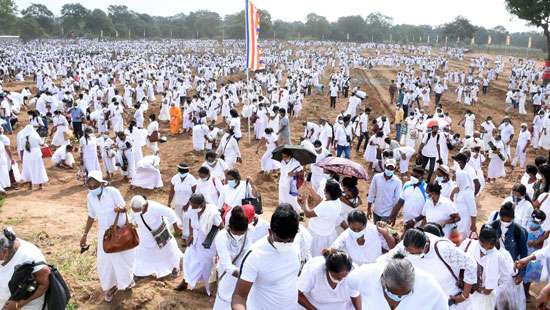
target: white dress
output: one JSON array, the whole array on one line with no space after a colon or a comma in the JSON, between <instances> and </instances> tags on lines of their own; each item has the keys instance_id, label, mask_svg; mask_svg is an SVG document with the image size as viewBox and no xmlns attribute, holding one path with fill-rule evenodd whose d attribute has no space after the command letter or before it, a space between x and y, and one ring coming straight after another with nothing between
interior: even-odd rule
<instances>
[{"instance_id":1,"label":"white dress","mask_svg":"<svg viewBox=\"0 0 550 310\"><path fill-rule=\"evenodd\" d=\"M550 114L547 114L543 121L543 127L541 136L539 142L539 146L543 148L544 150L549 151L550 151Z\"/></svg>"},{"instance_id":2,"label":"white dress","mask_svg":"<svg viewBox=\"0 0 550 310\"><path fill-rule=\"evenodd\" d=\"M502 160L498 154L490 150L489 156L490 160L488 167L487 178L495 178L504 177L506 174L504 163L505 165L505 160ZM506 156L505 147L502 141L495 141L495 145L500 153Z\"/></svg>"},{"instance_id":3,"label":"white dress","mask_svg":"<svg viewBox=\"0 0 550 310\"><path fill-rule=\"evenodd\" d=\"M45 258L39 249L34 245L24 240L18 239L20 243L19 247L14 255L8 263L4 266L0 265L0 305L4 305L10 297L10 292L8 287L8 283L13 275L15 267L20 264L36 262L46 262ZM19 309L26 310L41 310L44 303L44 296L41 296ZM36 272L45 267L45 265L35 266L33 271Z\"/></svg>"},{"instance_id":4,"label":"white dress","mask_svg":"<svg viewBox=\"0 0 550 310\"><path fill-rule=\"evenodd\" d=\"M291 158L288 163L281 161L280 164L281 164L279 182L279 204L283 203L287 203L293 206L293 207L298 213L302 211L297 201L297 196L292 195L290 194L291 186L291 179L293 178L288 176L288 173L292 171L293 173L298 172L303 170L303 169L299 162L295 159Z\"/></svg>"},{"instance_id":5,"label":"white dress","mask_svg":"<svg viewBox=\"0 0 550 310\"><path fill-rule=\"evenodd\" d=\"M143 219L153 232L160 227L163 221L170 231L173 225L178 222L175 212L171 209L157 202L149 200L147 210L145 213L134 215L138 228L138 232L140 239L140 243L136 250L136 256L135 275L141 277L153 275L160 278L171 274L173 269L180 270L180 262L183 257L183 253L179 249L175 238L173 236L163 248L159 248L151 232L145 225Z\"/></svg>"},{"instance_id":6,"label":"white dress","mask_svg":"<svg viewBox=\"0 0 550 310\"><path fill-rule=\"evenodd\" d=\"M169 121L170 120L169 105L169 100L167 100L165 99L162 104L161 107L159 115L159 120L165 122Z\"/></svg>"},{"instance_id":7,"label":"white dress","mask_svg":"<svg viewBox=\"0 0 550 310\"><path fill-rule=\"evenodd\" d=\"M40 137L34 130L30 135L27 136L30 146L30 151L25 149L23 155L22 180L26 182L30 182L34 185L42 184L47 182L48 178L43 159L40 144L41 146L42 141Z\"/></svg>"},{"instance_id":8,"label":"white dress","mask_svg":"<svg viewBox=\"0 0 550 310\"><path fill-rule=\"evenodd\" d=\"M208 249L204 248L202 244L204 242L209 231L204 232L201 228L200 220L196 212L189 212L189 217L191 224L193 235L193 240L191 245L188 245L184 255L184 278L190 289L194 289L198 281L202 280L206 288L208 294L210 293L209 286L209 280L214 262L216 251L214 244ZM221 216L214 205L206 204L205 208L209 208L212 210L204 210L201 216L205 216L205 212L213 212L214 215L211 220L213 226L219 226L222 222Z\"/></svg>"},{"instance_id":9,"label":"white dress","mask_svg":"<svg viewBox=\"0 0 550 310\"><path fill-rule=\"evenodd\" d=\"M278 136L277 135L272 133L272 134L263 136L263 140L264 138L266 142L266 150L262 157L261 158L261 170L266 172L270 172L270 171L279 169L281 165L278 161L272 159L272 152L276 147L276 141L278 140Z\"/></svg>"},{"instance_id":10,"label":"white dress","mask_svg":"<svg viewBox=\"0 0 550 310\"><path fill-rule=\"evenodd\" d=\"M100 197L88 192L87 200L88 216L96 220L98 224L97 251L96 266L102 290L107 291L115 286L120 290L126 289L133 281L133 275L135 268L135 262L136 248L116 253L105 253L103 249L103 237L105 232L114 222L116 214L113 210L117 207L121 208L125 206L125 200L117 189L113 187L105 187ZM126 220L124 214L120 214L117 225L122 226Z\"/></svg>"},{"instance_id":11,"label":"white dress","mask_svg":"<svg viewBox=\"0 0 550 310\"><path fill-rule=\"evenodd\" d=\"M322 249L330 247L337 237L336 228L340 223L340 217L339 217L342 207L341 200L337 199L335 200L324 200L312 210L316 213L316 217L314 217L309 220L308 229L312 237L311 254L313 257L322 255Z\"/></svg>"},{"instance_id":12,"label":"white dress","mask_svg":"<svg viewBox=\"0 0 550 310\"><path fill-rule=\"evenodd\" d=\"M11 187L11 180L9 174L10 169L11 171L11 160L5 148L9 146L9 138L4 139L4 136L0 136L0 187L3 189Z\"/></svg>"},{"instance_id":13,"label":"white dress","mask_svg":"<svg viewBox=\"0 0 550 310\"><path fill-rule=\"evenodd\" d=\"M87 139L82 136L80 140L80 145L84 167L87 172L94 171L101 171L101 168L99 162L97 151L97 141L95 137L91 136Z\"/></svg>"},{"instance_id":14,"label":"white dress","mask_svg":"<svg viewBox=\"0 0 550 310\"><path fill-rule=\"evenodd\" d=\"M115 172L118 168L115 164L115 152L113 148L114 144L113 140L107 136L100 136L97 140L97 145L98 143L101 158L106 171L109 173Z\"/></svg>"},{"instance_id":15,"label":"white dress","mask_svg":"<svg viewBox=\"0 0 550 310\"><path fill-rule=\"evenodd\" d=\"M67 131L69 125L67 120L64 115L60 115L58 116L54 116L53 119L53 126L57 126L53 135L51 144L58 147L63 145L67 143L67 141L64 136L65 131Z\"/></svg>"},{"instance_id":16,"label":"white dress","mask_svg":"<svg viewBox=\"0 0 550 310\"><path fill-rule=\"evenodd\" d=\"M455 199L455 206L460 216L460 220L457 224L458 229L461 234L464 238L470 235L471 217L477 216L476 204L474 190L470 187L470 183L468 179L468 173L462 170L460 171L456 171L456 184L460 191L456 194Z\"/></svg>"},{"instance_id":17,"label":"white dress","mask_svg":"<svg viewBox=\"0 0 550 310\"><path fill-rule=\"evenodd\" d=\"M162 178L159 167L160 163L160 157L155 155L150 155L142 158L138 163L135 174L130 183L134 186L147 189L152 189L159 188L163 187L163 183Z\"/></svg>"},{"instance_id":18,"label":"white dress","mask_svg":"<svg viewBox=\"0 0 550 310\"><path fill-rule=\"evenodd\" d=\"M233 292L238 279L233 276L233 272L240 269L241 264L244 257L253 243L248 232L245 237L239 241L233 238L227 228L218 233L214 241L215 246L219 260L217 264L218 284L216 297L213 309L216 310L226 310L231 309L231 301Z\"/></svg>"}]
</instances>

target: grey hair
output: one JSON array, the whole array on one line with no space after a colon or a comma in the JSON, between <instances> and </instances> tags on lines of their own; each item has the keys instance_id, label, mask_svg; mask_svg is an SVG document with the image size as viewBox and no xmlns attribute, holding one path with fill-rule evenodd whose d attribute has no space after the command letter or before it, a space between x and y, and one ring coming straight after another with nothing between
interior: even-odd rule
<instances>
[{"instance_id":1,"label":"grey hair","mask_svg":"<svg viewBox=\"0 0 550 310\"><path fill-rule=\"evenodd\" d=\"M16 239L16 236L12 229L8 227L9 228L4 228L2 233L0 235L0 250L9 249L13 248L14 243Z\"/></svg>"},{"instance_id":2,"label":"grey hair","mask_svg":"<svg viewBox=\"0 0 550 310\"><path fill-rule=\"evenodd\" d=\"M382 273L382 281L385 286L390 289L396 289L401 288L410 290L414 287L415 277L414 267L410 261L406 259L401 255L398 254L391 258L388 262Z\"/></svg>"}]
</instances>

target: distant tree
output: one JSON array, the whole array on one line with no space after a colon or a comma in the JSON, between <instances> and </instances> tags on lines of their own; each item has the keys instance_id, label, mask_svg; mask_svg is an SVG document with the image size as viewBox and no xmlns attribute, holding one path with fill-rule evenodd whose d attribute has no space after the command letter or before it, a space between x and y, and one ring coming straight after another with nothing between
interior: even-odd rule
<instances>
[{"instance_id":1,"label":"distant tree","mask_svg":"<svg viewBox=\"0 0 550 310\"><path fill-rule=\"evenodd\" d=\"M314 13L309 13L306 18L305 29L305 34L319 40L328 38L331 32L330 28L330 24L326 18L322 16L318 15Z\"/></svg>"},{"instance_id":2,"label":"distant tree","mask_svg":"<svg viewBox=\"0 0 550 310\"><path fill-rule=\"evenodd\" d=\"M448 23L443 26L443 34L447 36L451 39L455 40L459 37L461 41L472 38L477 29L468 19L462 16L457 16L452 22Z\"/></svg>"},{"instance_id":3,"label":"distant tree","mask_svg":"<svg viewBox=\"0 0 550 310\"><path fill-rule=\"evenodd\" d=\"M213 38L221 35L221 30L222 22L221 18L218 13L210 11L204 10L200 10L195 12L190 13L186 19L186 23L190 29L193 33L193 37L202 38Z\"/></svg>"},{"instance_id":4,"label":"distant tree","mask_svg":"<svg viewBox=\"0 0 550 310\"><path fill-rule=\"evenodd\" d=\"M358 15L353 16L345 16L339 18L336 24L338 36L338 39L343 40L347 40L347 36L349 33L349 40L354 41L361 42L366 41L371 38L367 38L366 31L367 25L364 19Z\"/></svg>"},{"instance_id":5,"label":"distant tree","mask_svg":"<svg viewBox=\"0 0 550 310\"><path fill-rule=\"evenodd\" d=\"M517 16L521 19L528 21L531 25L539 27L543 29L544 36L546 37L546 41L547 59L550 60L550 31L549 27L550 21L550 4L548 0L505 0L509 12Z\"/></svg>"},{"instance_id":6,"label":"distant tree","mask_svg":"<svg viewBox=\"0 0 550 310\"><path fill-rule=\"evenodd\" d=\"M241 10L240 12L233 14L226 15L223 22L224 28L224 34L226 38L237 39L244 39L246 30L245 25L245 11Z\"/></svg>"},{"instance_id":7,"label":"distant tree","mask_svg":"<svg viewBox=\"0 0 550 310\"><path fill-rule=\"evenodd\" d=\"M90 32L95 35L100 35L102 30L104 36L115 36L115 29L111 19L103 10L99 9L94 9L88 16L86 22L86 29Z\"/></svg>"},{"instance_id":8,"label":"distant tree","mask_svg":"<svg viewBox=\"0 0 550 310\"><path fill-rule=\"evenodd\" d=\"M44 33L43 29L35 18L29 17L24 17L19 19L17 25L19 32L20 37L23 41L27 41L38 38L43 37Z\"/></svg>"},{"instance_id":9,"label":"distant tree","mask_svg":"<svg viewBox=\"0 0 550 310\"><path fill-rule=\"evenodd\" d=\"M0 34L11 34L15 33L16 24L17 20L16 15L17 11L17 7L14 0L0 0Z\"/></svg>"},{"instance_id":10,"label":"distant tree","mask_svg":"<svg viewBox=\"0 0 550 310\"><path fill-rule=\"evenodd\" d=\"M45 5L33 3L25 9L20 12L26 18L31 18L35 20L39 25L45 33L52 34L54 30L55 16Z\"/></svg>"},{"instance_id":11,"label":"distant tree","mask_svg":"<svg viewBox=\"0 0 550 310\"><path fill-rule=\"evenodd\" d=\"M70 3L62 6L61 13L62 20L62 24L64 28L64 33L75 33L81 36L85 31L86 21L90 12L87 8L78 3Z\"/></svg>"},{"instance_id":12,"label":"distant tree","mask_svg":"<svg viewBox=\"0 0 550 310\"><path fill-rule=\"evenodd\" d=\"M282 39L282 40L290 38L292 35L292 26L290 23L280 20L275 20L273 23L272 27L273 37L276 39Z\"/></svg>"},{"instance_id":13,"label":"distant tree","mask_svg":"<svg viewBox=\"0 0 550 310\"><path fill-rule=\"evenodd\" d=\"M376 41L380 42L390 39L388 38L393 20L392 18L382 14L379 12L375 12L368 15L365 20L367 27L367 31L368 39L373 39Z\"/></svg>"}]
</instances>

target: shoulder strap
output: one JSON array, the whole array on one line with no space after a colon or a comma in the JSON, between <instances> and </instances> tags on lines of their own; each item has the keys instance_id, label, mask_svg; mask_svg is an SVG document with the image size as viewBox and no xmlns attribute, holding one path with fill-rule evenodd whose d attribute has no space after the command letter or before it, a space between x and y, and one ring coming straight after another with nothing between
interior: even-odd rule
<instances>
[{"instance_id":1,"label":"shoulder strap","mask_svg":"<svg viewBox=\"0 0 550 310\"><path fill-rule=\"evenodd\" d=\"M439 251L437 246L439 242L444 241L448 241L446 240L437 240L434 245L434 249L438 257L446 267L449 271L455 280L457 281L459 280L457 276L454 273L454 272L450 266L442 257ZM469 244L468 245L469 247Z\"/></svg>"},{"instance_id":2,"label":"shoulder strap","mask_svg":"<svg viewBox=\"0 0 550 310\"><path fill-rule=\"evenodd\" d=\"M468 243L464 250L465 254L467 252L472 242L472 240L471 238L468 242Z\"/></svg>"},{"instance_id":3,"label":"shoulder strap","mask_svg":"<svg viewBox=\"0 0 550 310\"><path fill-rule=\"evenodd\" d=\"M140 213L140 216L147 229L151 232L152 232L152 230L148 224L146 222L143 216L143 213Z\"/></svg>"}]
</instances>

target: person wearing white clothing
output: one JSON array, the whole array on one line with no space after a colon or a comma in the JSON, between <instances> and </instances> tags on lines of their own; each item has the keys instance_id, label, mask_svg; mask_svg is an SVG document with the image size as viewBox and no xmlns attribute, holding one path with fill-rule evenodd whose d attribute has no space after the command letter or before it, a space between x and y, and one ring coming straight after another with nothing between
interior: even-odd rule
<instances>
[{"instance_id":1,"label":"person wearing white clothing","mask_svg":"<svg viewBox=\"0 0 550 310\"><path fill-rule=\"evenodd\" d=\"M256 190L251 178L247 176L246 181L242 182L240 173L236 170L229 170L227 173L227 183L221 189L217 204L218 209L224 214L224 223L228 224L231 214L230 210L236 206L241 206L243 199L247 198L256 197Z\"/></svg>"},{"instance_id":2,"label":"person wearing white clothing","mask_svg":"<svg viewBox=\"0 0 550 310\"><path fill-rule=\"evenodd\" d=\"M84 131L84 135L80 139L80 156L81 160L80 164L86 172L93 171L101 171L101 168L99 162L97 150L97 141L95 137L92 132L93 131L91 127L87 127Z\"/></svg>"},{"instance_id":3,"label":"person wearing white clothing","mask_svg":"<svg viewBox=\"0 0 550 310\"><path fill-rule=\"evenodd\" d=\"M282 153L282 159L280 162L280 172L278 188L278 198L279 204L284 203L289 203L294 207L296 212L300 212L300 207L297 200L298 194L297 190L297 186L291 186L297 183L296 179L298 174L302 172L303 170L302 166L296 159L292 157L292 151L283 148Z\"/></svg>"},{"instance_id":4,"label":"person wearing white clothing","mask_svg":"<svg viewBox=\"0 0 550 310\"><path fill-rule=\"evenodd\" d=\"M460 216L453 202L449 199L441 196L441 186L437 183L429 183L426 190L427 198L426 202L422 210L423 223L436 223L442 226L443 231L446 237L449 237L451 231L455 224L460 221Z\"/></svg>"},{"instance_id":5,"label":"person wearing white clothing","mask_svg":"<svg viewBox=\"0 0 550 310\"><path fill-rule=\"evenodd\" d=\"M65 132L68 131L69 124L66 118L62 115L60 110L56 110L52 119L53 125L50 136L52 140L51 144L57 147L59 147L69 142L65 138Z\"/></svg>"},{"instance_id":6,"label":"person wearing white clothing","mask_svg":"<svg viewBox=\"0 0 550 310\"><path fill-rule=\"evenodd\" d=\"M226 176L225 178L225 173L230 169L222 158L217 158L216 152L208 151L205 156L205 162L201 166L207 167L210 171L211 176L225 183Z\"/></svg>"},{"instance_id":7,"label":"person wearing white clothing","mask_svg":"<svg viewBox=\"0 0 550 310\"><path fill-rule=\"evenodd\" d=\"M323 257L315 257L310 260L304 265L297 283L299 309L309 309L330 310L334 309L343 310L361 309L361 298L359 292L355 289L351 289L347 283L346 278L353 267L352 260L346 252L335 249L325 249L323 252Z\"/></svg>"},{"instance_id":8,"label":"person wearing white clothing","mask_svg":"<svg viewBox=\"0 0 550 310\"><path fill-rule=\"evenodd\" d=\"M215 205L207 204L202 194L193 193L189 200L190 207L188 211L189 215L190 229L190 233L187 239L187 247L184 254L183 279L181 283L177 286L176 290L181 291L187 289L194 290L198 281L202 281L207 295L210 296L210 285L209 280L214 262L216 251L214 246L212 246L213 238L209 239L213 231L218 230L223 226L220 214Z\"/></svg>"},{"instance_id":9,"label":"person wearing white clothing","mask_svg":"<svg viewBox=\"0 0 550 310\"><path fill-rule=\"evenodd\" d=\"M73 148L72 145L68 144L66 145L61 146L53 153L52 158L52 162L57 168L73 169L75 161L72 152Z\"/></svg>"},{"instance_id":10,"label":"person wearing white clothing","mask_svg":"<svg viewBox=\"0 0 550 310\"><path fill-rule=\"evenodd\" d=\"M135 215L140 242L136 250L136 255L135 276L140 277L144 277L152 275L158 278L162 278L171 274L176 276L181 269L181 261L184 255L179 248L175 239L170 231L172 227L176 232L180 231L178 220L174 211L170 208L155 201L149 200L140 195L135 195L130 202L130 206Z\"/></svg>"},{"instance_id":11,"label":"person wearing white clothing","mask_svg":"<svg viewBox=\"0 0 550 310\"><path fill-rule=\"evenodd\" d=\"M333 243L336 238L336 228L339 224L339 215L342 207L340 199L342 195L342 191L338 182L330 181L325 184L324 200L312 207L309 206L309 196L306 194L303 200L302 209L306 218L310 218L308 229L312 236L311 254L313 257L322 255L322 250L329 247Z\"/></svg>"},{"instance_id":12,"label":"person wearing white clothing","mask_svg":"<svg viewBox=\"0 0 550 310\"><path fill-rule=\"evenodd\" d=\"M453 191L451 198L454 203L460 217L460 219L457 224L458 231L465 237L470 235L473 232L477 232L476 225L477 211L474 190L470 187L469 176L464 170L455 171L456 177L456 187Z\"/></svg>"},{"instance_id":13,"label":"person wearing white clothing","mask_svg":"<svg viewBox=\"0 0 550 310\"><path fill-rule=\"evenodd\" d=\"M519 161L520 168L524 169L526 164L527 148L531 140L531 133L527 129L527 123L522 123L516 146L515 155L511 163L512 166L515 167Z\"/></svg>"},{"instance_id":14,"label":"person wearing white clothing","mask_svg":"<svg viewBox=\"0 0 550 310\"><path fill-rule=\"evenodd\" d=\"M46 264L36 265L33 269L32 274L36 282L36 290L28 299L14 301L10 299L10 290L8 284L12 278L16 267L19 265L42 262L46 262L44 257L39 248L33 244L19 238L15 234L11 228L4 228L0 233L0 261L3 261L0 265L0 308L5 309L42 310L45 303L45 294L49 286L50 269Z\"/></svg>"},{"instance_id":15,"label":"person wearing white clothing","mask_svg":"<svg viewBox=\"0 0 550 310\"><path fill-rule=\"evenodd\" d=\"M299 216L289 204L282 204L275 210L271 218L269 235L262 239L258 240L246 254L241 265L240 275L233 293L231 304L233 310L256 309L296 309L298 298L297 279L300 268L300 262L299 249L293 242L298 232L299 226Z\"/></svg>"},{"instance_id":16,"label":"person wearing white clothing","mask_svg":"<svg viewBox=\"0 0 550 310\"><path fill-rule=\"evenodd\" d=\"M375 226L367 222L366 214L360 210L354 210L349 213L347 220L349 227L337 237L330 247L342 250L349 254L353 261L358 266L375 262L378 257L385 251L389 250L395 246L395 240L384 226L380 224Z\"/></svg>"},{"instance_id":17,"label":"person wearing white clothing","mask_svg":"<svg viewBox=\"0 0 550 310\"><path fill-rule=\"evenodd\" d=\"M81 248L87 248L87 236L94 222L97 220L98 224L96 267L101 286L104 293L104 297L107 302L111 301L117 289L122 290L130 288L134 285L133 276L135 268L135 260L136 248L114 253L106 253L103 248L103 239L105 232L114 224L117 213L119 214L118 220L115 224L121 227L126 223L127 219L124 214L128 215L125 208L125 202L120 192L115 187L107 187L105 182L102 177L100 171L89 171L88 174L87 186L89 190L87 201L88 216L83 236L80 241Z\"/></svg>"},{"instance_id":18,"label":"person wearing white clothing","mask_svg":"<svg viewBox=\"0 0 550 310\"><path fill-rule=\"evenodd\" d=\"M238 141L234 135L233 130L229 128L229 130L222 138L218 146L217 153L220 157L220 158L224 160L227 165L229 169L233 169L236 163L241 161L241 155L239 147Z\"/></svg>"},{"instance_id":19,"label":"person wearing white clothing","mask_svg":"<svg viewBox=\"0 0 550 310\"><path fill-rule=\"evenodd\" d=\"M156 155L149 155L144 157L137 163L135 175L131 181L131 185L137 187L147 189L152 189L161 188L163 185L162 177L160 171L160 157Z\"/></svg>"},{"instance_id":20,"label":"person wearing white clothing","mask_svg":"<svg viewBox=\"0 0 550 310\"><path fill-rule=\"evenodd\" d=\"M33 185L38 185L41 190L44 183L48 182L48 178L44 163L42 156L41 147L43 141L36 131L33 126L29 124L17 134L17 147L22 157L22 181L31 183L29 186L31 190Z\"/></svg>"},{"instance_id":21,"label":"person wearing white clothing","mask_svg":"<svg viewBox=\"0 0 550 310\"><path fill-rule=\"evenodd\" d=\"M231 210L232 215L228 228L218 233L214 241L217 254L219 258L217 266L218 281L218 285L216 297L213 308L215 310L226 310L231 309L231 299L235 286L240 275L240 266L245 255L253 244L248 227L249 222L244 209L239 206Z\"/></svg>"},{"instance_id":22,"label":"person wearing white clothing","mask_svg":"<svg viewBox=\"0 0 550 310\"><path fill-rule=\"evenodd\" d=\"M217 205L219 199L220 191L222 190L223 186L222 182L218 178L212 177L210 171L207 167L201 166L198 171L199 178L197 179L196 192L203 194L207 202L207 203Z\"/></svg>"},{"instance_id":23,"label":"person wearing white clothing","mask_svg":"<svg viewBox=\"0 0 550 310\"><path fill-rule=\"evenodd\" d=\"M194 176L189 173L189 166L185 163L180 163L177 168L178 173L171 178L171 186L167 205L170 206L174 204L176 213L182 225L182 238L186 240L190 233L189 228L188 205L189 199L196 189L196 184L197 182Z\"/></svg>"},{"instance_id":24,"label":"person wearing white clothing","mask_svg":"<svg viewBox=\"0 0 550 310\"><path fill-rule=\"evenodd\" d=\"M151 141L151 137L155 137L156 135L157 140L160 138L159 125L158 121L156 119L156 115L154 114L150 114L149 117L149 123L147 127L147 146L151 151L154 154L158 152L159 151L158 142L159 141Z\"/></svg>"},{"instance_id":25,"label":"person wearing white clothing","mask_svg":"<svg viewBox=\"0 0 550 310\"><path fill-rule=\"evenodd\" d=\"M363 309L392 310L418 309L429 310L442 310L449 309L448 302L448 298L443 290L432 276L417 268L401 254L397 254L385 263L365 264L351 272L347 279L350 287L359 291L361 295L362 305Z\"/></svg>"}]
</instances>

